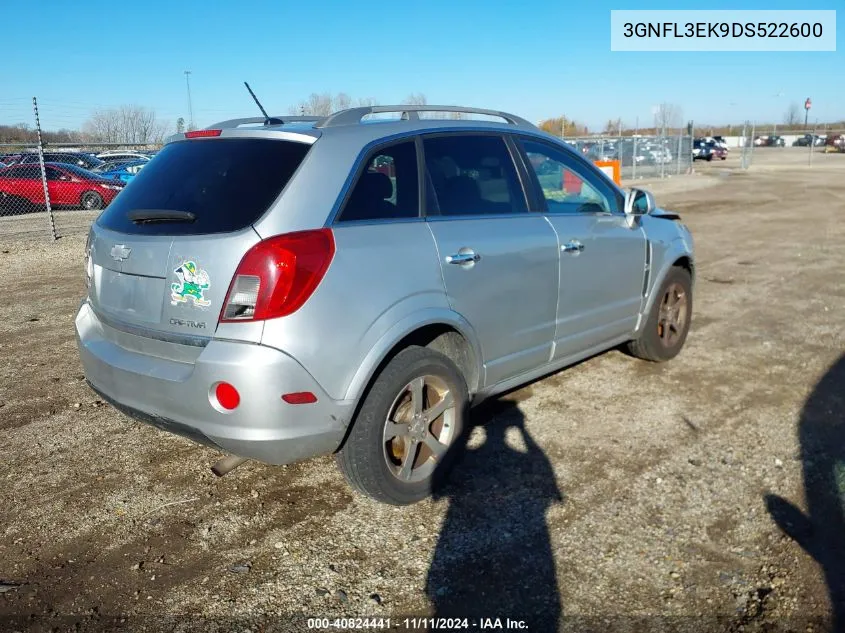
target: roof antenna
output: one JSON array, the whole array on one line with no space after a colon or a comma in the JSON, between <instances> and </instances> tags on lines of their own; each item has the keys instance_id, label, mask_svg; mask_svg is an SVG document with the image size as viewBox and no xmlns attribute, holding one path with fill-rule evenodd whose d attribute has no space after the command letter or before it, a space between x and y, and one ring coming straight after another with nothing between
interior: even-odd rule
<instances>
[{"instance_id":1,"label":"roof antenna","mask_svg":"<svg viewBox=\"0 0 845 633\"><path fill-rule=\"evenodd\" d=\"M273 124L283 124L284 122L280 119L276 118L272 118L268 115L266 111L254 93L247 82L245 80L244 84L263 115L265 118L264 124L265 126Z\"/></svg>"}]
</instances>

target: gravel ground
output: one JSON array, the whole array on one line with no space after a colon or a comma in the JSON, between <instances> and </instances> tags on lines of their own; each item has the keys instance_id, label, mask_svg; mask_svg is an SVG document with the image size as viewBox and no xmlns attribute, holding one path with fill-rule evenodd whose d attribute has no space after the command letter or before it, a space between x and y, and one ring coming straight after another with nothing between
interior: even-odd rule
<instances>
[{"instance_id":1,"label":"gravel ground","mask_svg":"<svg viewBox=\"0 0 845 633\"><path fill-rule=\"evenodd\" d=\"M522 620L529 631L833 631L834 603L845 628L845 431L843 314L845 294L840 278L845 259L845 155L818 155L807 170L806 153L789 149L756 151L754 167L743 173L734 155L725 163L696 165L697 174L649 184L663 206L680 211L696 237L698 273L692 330L683 354L667 365L648 364L613 350L480 407L471 447L441 495L406 509L381 506L349 491L329 456L281 468L248 463L220 480L208 470L217 453L131 421L98 400L83 382L71 322L83 289L83 235L64 237L57 243L1 236L0 404L0 630L308 630L306 617L365 616L389 619L402 630L426 630L405 616L471 615L478 630L484 618Z\"/></svg>"}]
</instances>

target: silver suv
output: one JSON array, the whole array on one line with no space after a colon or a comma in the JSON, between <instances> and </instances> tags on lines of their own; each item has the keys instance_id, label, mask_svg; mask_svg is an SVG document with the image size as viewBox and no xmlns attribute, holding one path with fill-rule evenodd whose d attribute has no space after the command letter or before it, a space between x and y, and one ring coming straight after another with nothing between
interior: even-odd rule
<instances>
[{"instance_id":1,"label":"silver suv","mask_svg":"<svg viewBox=\"0 0 845 633\"><path fill-rule=\"evenodd\" d=\"M221 475L247 458L277 465L331 452L353 487L378 500L396 505L416 502L430 493L434 471L448 466L447 452L467 428L469 406L622 343L636 356L653 361L668 361L683 347L691 319L694 264L692 237L677 215L656 208L652 195L639 189L624 193L605 174L566 145L517 116L495 111L433 106L380 106L348 109L324 118L240 119L175 136L93 223L88 239L86 266L88 293L74 319L82 362L90 387L127 415L229 453L215 468ZM435 118L435 112L459 113L457 118Z\"/></svg>"}]
</instances>

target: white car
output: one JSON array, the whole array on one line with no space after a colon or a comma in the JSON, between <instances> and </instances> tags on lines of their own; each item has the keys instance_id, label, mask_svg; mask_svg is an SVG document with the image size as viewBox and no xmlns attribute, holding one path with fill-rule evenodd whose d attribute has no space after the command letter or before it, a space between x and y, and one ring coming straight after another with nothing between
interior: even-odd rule
<instances>
[{"instance_id":1,"label":"white car","mask_svg":"<svg viewBox=\"0 0 845 633\"><path fill-rule=\"evenodd\" d=\"M653 163L658 164L666 164L672 162L673 158L671 152L667 148L656 145L651 145L644 148Z\"/></svg>"}]
</instances>

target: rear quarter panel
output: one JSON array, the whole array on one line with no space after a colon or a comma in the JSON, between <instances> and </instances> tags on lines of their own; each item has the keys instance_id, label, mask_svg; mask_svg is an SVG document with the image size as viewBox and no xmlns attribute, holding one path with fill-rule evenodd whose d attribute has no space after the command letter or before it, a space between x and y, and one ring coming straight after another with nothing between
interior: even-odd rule
<instances>
[{"instance_id":1,"label":"rear quarter panel","mask_svg":"<svg viewBox=\"0 0 845 633\"><path fill-rule=\"evenodd\" d=\"M266 321L261 343L276 348L289 354L302 364L332 398L339 400L357 397L356 389L349 390L354 381L361 383L361 370L374 362L373 351L384 347L391 334L400 337L396 324L422 323L432 318L432 312L450 313L444 290L435 242L425 222L420 219L401 222L340 224L333 228L336 246L335 256L324 278L313 295L299 311L286 317Z\"/></svg>"}]
</instances>

